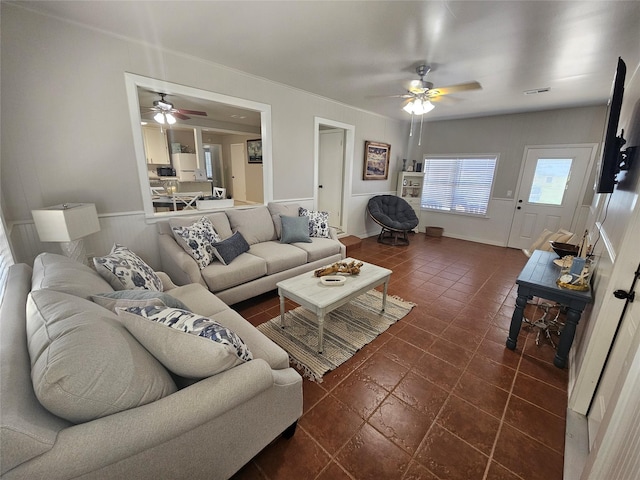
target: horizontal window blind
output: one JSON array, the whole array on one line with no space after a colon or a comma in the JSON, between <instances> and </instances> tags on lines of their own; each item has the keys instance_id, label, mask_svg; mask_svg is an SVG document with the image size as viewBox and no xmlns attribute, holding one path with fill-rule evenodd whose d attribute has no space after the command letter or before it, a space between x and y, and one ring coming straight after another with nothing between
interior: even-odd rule
<instances>
[{"instance_id":1,"label":"horizontal window blind","mask_svg":"<svg viewBox=\"0 0 640 480\"><path fill-rule=\"evenodd\" d=\"M458 156L434 157L424 156L424 180L421 207L425 209L480 215L486 215L492 187L497 160L497 156Z\"/></svg>"}]
</instances>

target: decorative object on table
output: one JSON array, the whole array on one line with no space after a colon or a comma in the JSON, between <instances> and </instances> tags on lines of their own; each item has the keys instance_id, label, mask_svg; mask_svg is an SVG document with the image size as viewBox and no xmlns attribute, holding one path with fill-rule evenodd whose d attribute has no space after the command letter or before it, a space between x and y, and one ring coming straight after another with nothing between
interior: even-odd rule
<instances>
[{"instance_id":1,"label":"decorative object on table","mask_svg":"<svg viewBox=\"0 0 640 480\"><path fill-rule=\"evenodd\" d=\"M71 203L57 205L40 209L32 210L32 216L41 242L61 242L61 248L66 256L82 263L86 263L86 253L83 238L100 230L100 226L95 205L91 203Z\"/></svg>"},{"instance_id":2,"label":"decorative object on table","mask_svg":"<svg viewBox=\"0 0 640 480\"><path fill-rule=\"evenodd\" d=\"M403 162L402 171L406 171L407 168L406 163L407 163L407 159L403 159Z\"/></svg>"},{"instance_id":3,"label":"decorative object on table","mask_svg":"<svg viewBox=\"0 0 640 480\"><path fill-rule=\"evenodd\" d=\"M247 140L248 163L252 164L257 163L262 164L262 139L255 139L253 140Z\"/></svg>"},{"instance_id":4,"label":"decorative object on table","mask_svg":"<svg viewBox=\"0 0 640 480\"><path fill-rule=\"evenodd\" d=\"M580 245L576 246L577 250L575 254L563 256L560 263L561 271L557 281L556 282L559 287L580 291L587 291L590 287L590 281L595 265L595 259L590 254L590 247L588 244L588 231L585 231Z\"/></svg>"},{"instance_id":5,"label":"decorative object on table","mask_svg":"<svg viewBox=\"0 0 640 480\"><path fill-rule=\"evenodd\" d=\"M332 286L343 286L346 281L346 277L341 275L325 275L327 276L322 276L321 275L320 280L323 285Z\"/></svg>"},{"instance_id":6,"label":"decorative object on table","mask_svg":"<svg viewBox=\"0 0 640 480\"><path fill-rule=\"evenodd\" d=\"M280 315L256 327L264 334L287 352L292 363L310 380L321 382L324 374L336 368L350 358L358 351L410 312L414 304L388 296L385 311L381 311L382 293L373 289L329 313L325 318L324 328L325 334L323 353L318 353L318 331L317 316L303 307L296 308L285 313L289 328L280 328Z\"/></svg>"},{"instance_id":7,"label":"decorative object on table","mask_svg":"<svg viewBox=\"0 0 640 480\"><path fill-rule=\"evenodd\" d=\"M342 274L357 275L360 273L360 269L363 265L363 262L352 261L350 262L336 262L330 266L321 268L314 271L314 276L318 277L322 277L328 275Z\"/></svg>"},{"instance_id":8,"label":"decorative object on table","mask_svg":"<svg viewBox=\"0 0 640 480\"><path fill-rule=\"evenodd\" d=\"M388 171L390 155L390 144L369 141L365 141L363 180L386 180L388 176Z\"/></svg>"},{"instance_id":9,"label":"decorative object on table","mask_svg":"<svg viewBox=\"0 0 640 480\"><path fill-rule=\"evenodd\" d=\"M549 241L551 247L556 254L561 258L568 256L577 256L579 252L579 246L571 244L553 241Z\"/></svg>"},{"instance_id":10,"label":"decorative object on table","mask_svg":"<svg viewBox=\"0 0 640 480\"><path fill-rule=\"evenodd\" d=\"M410 171L414 171L417 172L418 170L416 169L417 163L417 161L416 160L412 160L412 170Z\"/></svg>"},{"instance_id":11,"label":"decorative object on table","mask_svg":"<svg viewBox=\"0 0 640 480\"><path fill-rule=\"evenodd\" d=\"M415 169L416 172L422 172L422 163L417 163Z\"/></svg>"}]
</instances>

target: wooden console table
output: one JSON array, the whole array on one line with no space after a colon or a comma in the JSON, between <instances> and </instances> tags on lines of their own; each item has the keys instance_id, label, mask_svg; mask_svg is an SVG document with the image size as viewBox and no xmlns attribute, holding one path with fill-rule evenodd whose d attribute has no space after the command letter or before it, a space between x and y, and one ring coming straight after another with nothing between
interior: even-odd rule
<instances>
[{"instance_id":1,"label":"wooden console table","mask_svg":"<svg viewBox=\"0 0 640 480\"><path fill-rule=\"evenodd\" d=\"M560 368L566 367L567 357L575 335L575 331L585 306L592 301L592 291L577 291L558 287L556 283L561 268L554 264L553 260L559 257L553 252L536 250L532 255L516 280L518 287L518 295L516 301L516 306L512 316L508 338L505 345L512 350L516 348L518 333L519 334L527 301L536 296L556 302L567 307L566 320L560 339L554 360L554 365Z\"/></svg>"}]
</instances>

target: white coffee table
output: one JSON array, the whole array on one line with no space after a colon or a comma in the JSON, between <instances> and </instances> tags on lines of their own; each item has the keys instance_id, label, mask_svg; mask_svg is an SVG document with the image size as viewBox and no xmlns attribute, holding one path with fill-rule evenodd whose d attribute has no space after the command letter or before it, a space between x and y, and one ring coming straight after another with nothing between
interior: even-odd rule
<instances>
[{"instance_id":1,"label":"white coffee table","mask_svg":"<svg viewBox=\"0 0 640 480\"><path fill-rule=\"evenodd\" d=\"M384 284L383 292L382 311L385 311L388 284L392 271L388 269L371 264L363 262L359 275L346 275L346 282L340 286L329 286L322 284L320 278L314 276L314 271L299 275L277 283L280 300L281 327L286 329L285 320L285 297L290 299L317 315L319 335L318 348L319 353L323 353L323 339L324 319L326 314L377 286ZM342 261L348 263L353 261L360 262L352 258L347 258Z\"/></svg>"}]
</instances>

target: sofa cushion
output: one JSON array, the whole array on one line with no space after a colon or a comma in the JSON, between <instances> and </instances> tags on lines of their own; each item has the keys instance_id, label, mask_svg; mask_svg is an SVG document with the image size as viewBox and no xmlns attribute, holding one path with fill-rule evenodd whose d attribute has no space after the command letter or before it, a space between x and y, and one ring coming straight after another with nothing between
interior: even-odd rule
<instances>
[{"instance_id":1,"label":"sofa cushion","mask_svg":"<svg viewBox=\"0 0 640 480\"><path fill-rule=\"evenodd\" d=\"M280 203L269 202L267 206L272 218L276 232L277 238L281 238L281 229L282 231L280 216L299 216L299 204L295 203L286 204Z\"/></svg>"},{"instance_id":2,"label":"sofa cushion","mask_svg":"<svg viewBox=\"0 0 640 480\"><path fill-rule=\"evenodd\" d=\"M309 234L309 218L305 216L284 216L280 215L281 223L281 230L280 243L290 243L299 242L310 243L311 241Z\"/></svg>"},{"instance_id":3,"label":"sofa cushion","mask_svg":"<svg viewBox=\"0 0 640 480\"><path fill-rule=\"evenodd\" d=\"M219 242L221 239L215 230L210 220L206 216L187 226L180 226L172 227L174 237L179 245L197 262L198 266L202 269L211 263L215 257L212 246L215 243Z\"/></svg>"},{"instance_id":4,"label":"sofa cushion","mask_svg":"<svg viewBox=\"0 0 640 480\"><path fill-rule=\"evenodd\" d=\"M299 216L307 216L309 219L309 233L310 237L326 238L330 238L328 216L328 212L312 211L302 207L299 208Z\"/></svg>"},{"instance_id":5,"label":"sofa cushion","mask_svg":"<svg viewBox=\"0 0 640 480\"><path fill-rule=\"evenodd\" d=\"M31 374L34 391L41 404L51 412L74 423L85 422L152 402L176 391L176 387L169 373L120 323L115 314L90 301L62 293L44 289L31 292L27 301L27 339L32 368Z\"/></svg>"},{"instance_id":6,"label":"sofa cushion","mask_svg":"<svg viewBox=\"0 0 640 480\"><path fill-rule=\"evenodd\" d=\"M184 303L170 295L163 292L135 289L137 290L123 290L90 296L92 301L114 312L115 314L116 308L139 307L150 305L158 305L189 310Z\"/></svg>"},{"instance_id":7,"label":"sofa cushion","mask_svg":"<svg viewBox=\"0 0 640 480\"><path fill-rule=\"evenodd\" d=\"M223 211L214 213L203 215L210 220L215 230L222 240L223 239L230 237L233 233L227 216ZM170 228L188 226L194 223L199 217L188 216L190 217L174 217L168 220L168 224ZM164 225L158 227L160 233L169 234L173 235L172 231L167 231L164 224L165 222L157 222Z\"/></svg>"},{"instance_id":8,"label":"sofa cushion","mask_svg":"<svg viewBox=\"0 0 640 480\"><path fill-rule=\"evenodd\" d=\"M341 245L339 241L329 238L313 238L311 243L298 242L291 244L307 253L307 262L313 262L333 255L340 254L341 250Z\"/></svg>"},{"instance_id":9,"label":"sofa cushion","mask_svg":"<svg viewBox=\"0 0 640 480\"><path fill-rule=\"evenodd\" d=\"M163 287L162 282L150 266L145 263L140 257L126 247L115 243L109 255L102 257L94 257L93 261L97 271L102 277L110 283L114 290L133 289L139 288L158 291L162 291Z\"/></svg>"},{"instance_id":10,"label":"sofa cushion","mask_svg":"<svg viewBox=\"0 0 640 480\"><path fill-rule=\"evenodd\" d=\"M271 275L275 273L281 272L307 263L307 254L302 250L292 245L287 244L283 244L277 241L264 242L250 246L249 254L262 258L266 262L267 268L267 275Z\"/></svg>"},{"instance_id":11,"label":"sofa cushion","mask_svg":"<svg viewBox=\"0 0 640 480\"><path fill-rule=\"evenodd\" d=\"M45 288L62 292L88 299L94 294L113 291L112 286L92 268L62 255L44 252L38 255L34 261L31 285L32 290L37 290Z\"/></svg>"},{"instance_id":12,"label":"sofa cushion","mask_svg":"<svg viewBox=\"0 0 640 480\"><path fill-rule=\"evenodd\" d=\"M226 266L218 262L214 262L201 271L202 278L213 293L242 284L261 277L267 274L267 266L265 260L248 253L243 253L235 259L230 265Z\"/></svg>"},{"instance_id":13,"label":"sofa cushion","mask_svg":"<svg viewBox=\"0 0 640 480\"><path fill-rule=\"evenodd\" d=\"M166 292L174 298L185 305L185 309L201 315L209 317L224 310L229 309L229 306L208 290L204 285L197 283L192 283L174 288Z\"/></svg>"},{"instance_id":14,"label":"sofa cushion","mask_svg":"<svg viewBox=\"0 0 640 480\"><path fill-rule=\"evenodd\" d=\"M240 232L250 245L276 239L276 233L272 218L266 206L261 206L253 208L236 210L230 210L226 212L233 232Z\"/></svg>"},{"instance_id":15,"label":"sofa cushion","mask_svg":"<svg viewBox=\"0 0 640 480\"><path fill-rule=\"evenodd\" d=\"M236 232L230 237L220 242L218 242L212 245L212 251L215 256L223 265L227 266L237 257L241 254L249 250L249 245L240 232Z\"/></svg>"},{"instance_id":16,"label":"sofa cushion","mask_svg":"<svg viewBox=\"0 0 640 480\"><path fill-rule=\"evenodd\" d=\"M176 374L186 378L205 378L229 369L253 358L249 349L239 336L229 329L210 319L184 310L163 307L150 306L146 307L132 307L125 309L118 309L117 313L125 326L139 342L143 345L167 368Z\"/></svg>"}]
</instances>

